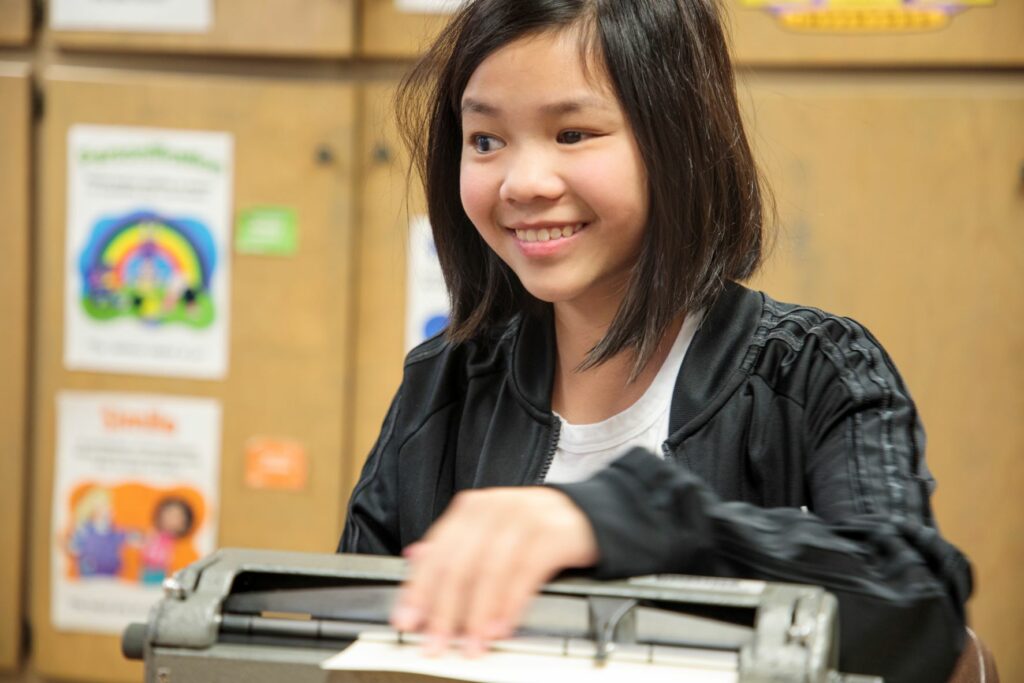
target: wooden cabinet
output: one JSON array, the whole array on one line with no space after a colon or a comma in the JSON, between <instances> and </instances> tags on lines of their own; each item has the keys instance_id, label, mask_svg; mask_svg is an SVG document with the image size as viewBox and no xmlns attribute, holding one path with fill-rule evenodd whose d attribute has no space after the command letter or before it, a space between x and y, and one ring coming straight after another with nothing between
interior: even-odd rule
<instances>
[{"instance_id":1,"label":"wooden cabinet","mask_svg":"<svg viewBox=\"0 0 1024 683\"><path fill-rule=\"evenodd\" d=\"M400 10L394 0L361 0L361 11L359 27L360 40L358 50L360 55L376 58L407 58L421 54L451 16L440 13L417 13Z\"/></svg>"},{"instance_id":2,"label":"wooden cabinet","mask_svg":"<svg viewBox=\"0 0 1024 683\"><path fill-rule=\"evenodd\" d=\"M0 0L0 45L24 45L30 42L32 33L32 0Z\"/></svg>"},{"instance_id":3,"label":"wooden cabinet","mask_svg":"<svg viewBox=\"0 0 1024 683\"><path fill-rule=\"evenodd\" d=\"M809 66L818 65L838 66L945 65L1002 66L1024 65L1024 3L1007 1L962 3L934 3L936 12L944 12L956 5L965 5L964 10L949 14L947 24L931 30L903 31L866 28L862 30L796 30L787 27L771 9L784 6L820 9L823 4L809 1L728 0L722 4L728 9L734 60L737 65ZM418 55L440 29L448 15L404 12L398 9L394 0L362 0L360 54L376 57L412 57ZM873 4L893 6L884 0ZM873 3L860 2L865 7Z\"/></svg>"},{"instance_id":4,"label":"wooden cabinet","mask_svg":"<svg viewBox=\"0 0 1024 683\"><path fill-rule=\"evenodd\" d=\"M30 267L29 192L30 164L31 92L28 65L0 62L0 137L0 203L4 208L5 219L0 234L0 254L4 254L4 267L0 269L0 316L6 331L0 338L0 433L3 451L0 455L0 606L0 671L16 668L21 652L21 631L23 540L27 447L26 431L28 414L26 405L29 351L29 322L31 315L29 280Z\"/></svg>"},{"instance_id":5,"label":"wooden cabinet","mask_svg":"<svg viewBox=\"0 0 1024 683\"><path fill-rule=\"evenodd\" d=\"M353 410L353 483L357 480L364 459L377 439L383 418L402 377L406 284L406 254L410 216L424 211L422 193L417 181L407 175L409 159L399 140L392 112L393 82L369 82L362 90L360 117L362 129L358 160L361 181L359 189L360 205L359 265L357 282L355 388L359 399Z\"/></svg>"},{"instance_id":6,"label":"wooden cabinet","mask_svg":"<svg viewBox=\"0 0 1024 683\"><path fill-rule=\"evenodd\" d=\"M942 532L968 555L974 565L976 594L970 606L972 626L992 648L1005 681L1024 675L1017 634L1024 632L1024 596L1018 586L1016 569L1024 560L1024 517L1013 512L1024 480L1024 396L1019 385L1024 373L1024 297L1020 296L1024 259L1024 83L1018 75L897 74L845 77L793 73L751 76L741 85L749 106L749 128L777 197L780 228L773 258L756 282L777 298L813 305L852 317L866 325L890 352L918 406L927 434L927 460L939 484L933 503Z\"/></svg>"},{"instance_id":7,"label":"wooden cabinet","mask_svg":"<svg viewBox=\"0 0 1024 683\"><path fill-rule=\"evenodd\" d=\"M353 228L352 158L356 139L354 87L344 83L147 74L54 67L44 78L47 108L42 134L41 213L39 217L35 381L35 470L32 511L31 562L33 581L31 615L34 628L34 665L43 675L96 681L139 680L142 668L121 658L116 637L58 631L52 626L49 577L56 544L51 518L55 455L56 393L63 390L131 392L216 399L223 408L218 545L275 548L325 552L335 548L342 524L351 466L343 455L348 444ZM234 142L234 215L254 206L283 206L294 210L298 228L298 249L288 257L231 253L229 369L225 380L211 381L66 371L62 363L66 205L67 139L73 123L230 132ZM245 450L252 437L283 437L300 443L308 461L308 479L301 491L254 488L246 484Z\"/></svg>"},{"instance_id":8,"label":"wooden cabinet","mask_svg":"<svg viewBox=\"0 0 1024 683\"><path fill-rule=\"evenodd\" d=\"M349 57L354 51L355 0L263 0L257 4L249 0L216 0L213 4L213 21L210 31L198 33L172 33L57 29L53 31L57 44L64 49L166 53L192 53L290 57Z\"/></svg>"},{"instance_id":9,"label":"wooden cabinet","mask_svg":"<svg viewBox=\"0 0 1024 683\"><path fill-rule=\"evenodd\" d=\"M931 3L930 14L938 15L940 23L928 30L900 30L882 27L895 22L881 20L854 28L842 28L843 22L834 28L810 29L789 28L771 8L785 4L771 0L729 0L735 61L742 65L917 66L950 66L954 65L995 66L1024 65L1024 3L998 1ZM792 8L800 8L819 13L825 5L853 7L851 2L815 3L798 0L787 4ZM856 3L863 7L901 5L885 1ZM885 12L908 12L907 7L896 7ZM930 3L905 3L920 7Z\"/></svg>"}]
</instances>

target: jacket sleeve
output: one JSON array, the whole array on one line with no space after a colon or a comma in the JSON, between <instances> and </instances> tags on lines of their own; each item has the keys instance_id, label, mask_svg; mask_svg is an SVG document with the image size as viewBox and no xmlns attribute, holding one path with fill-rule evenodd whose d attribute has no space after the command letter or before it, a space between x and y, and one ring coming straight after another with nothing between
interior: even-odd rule
<instances>
[{"instance_id":1,"label":"jacket sleeve","mask_svg":"<svg viewBox=\"0 0 1024 683\"><path fill-rule=\"evenodd\" d=\"M876 347L880 354L862 363L827 358L811 367L808 377L809 394L805 408L806 473L813 513L791 508L767 509L744 503L722 501L699 477L675 463L636 448L587 481L557 486L583 510L593 526L601 558L594 572L599 579L661 573L685 573L822 585L839 600L840 667L844 672L883 675L887 682L946 681L964 644L965 629L964 605L972 589L971 568L961 552L943 539L933 525L928 504L928 475L919 450L922 440L915 409L889 359Z\"/></svg>"},{"instance_id":2,"label":"jacket sleeve","mask_svg":"<svg viewBox=\"0 0 1024 683\"><path fill-rule=\"evenodd\" d=\"M382 555L399 555L401 551L398 520L397 473L398 447L396 433L401 393L401 388L393 400L383 423L380 435L367 459L358 482L350 498L347 517L337 552Z\"/></svg>"}]
</instances>

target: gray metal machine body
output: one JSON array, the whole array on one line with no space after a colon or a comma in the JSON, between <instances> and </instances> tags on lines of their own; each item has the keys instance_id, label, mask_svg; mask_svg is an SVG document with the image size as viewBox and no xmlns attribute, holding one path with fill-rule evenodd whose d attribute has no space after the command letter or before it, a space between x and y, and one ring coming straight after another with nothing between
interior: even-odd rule
<instances>
[{"instance_id":1,"label":"gray metal machine body","mask_svg":"<svg viewBox=\"0 0 1024 683\"><path fill-rule=\"evenodd\" d=\"M130 625L123 637L125 656L145 661L145 683L238 682L338 683L352 681L412 680L416 678L322 670L320 665L365 632L378 632L386 637L415 638L392 632L386 620L397 588L405 574L405 561L396 558L224 549L181 570L164 583L165 597L152 608L147 624ZM652 576L614 582L567 579L548 584L533 605L517 635L536 652L538 643L547 644L552 657L584 648L597 666L620 657L657 665L671 662L678 652L706 651L734 665L739 683L865 683L879 679L841 675L835 671L838 655L836 599L819 587L749 581L678 576Z\"/></svg>"}]
</instances>

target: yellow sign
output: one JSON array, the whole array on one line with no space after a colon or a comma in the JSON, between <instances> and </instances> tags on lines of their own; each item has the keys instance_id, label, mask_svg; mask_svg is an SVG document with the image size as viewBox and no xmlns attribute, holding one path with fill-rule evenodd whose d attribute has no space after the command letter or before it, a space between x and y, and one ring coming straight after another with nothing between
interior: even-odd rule
<instances>
[{"instance_id":1,"label":"yellow sign","mask_svg":"<svg viewBox=\"0 0 1024 683\"><path fill-rule=\"evenodd\" d=\"M995 4L995 0L740 0L741 6L765 10L773 14L782 27L796 31L855 32L924 31L939 29L947 26L955 14L973 7L988 7Z\"/></svg>"}]
</instances>

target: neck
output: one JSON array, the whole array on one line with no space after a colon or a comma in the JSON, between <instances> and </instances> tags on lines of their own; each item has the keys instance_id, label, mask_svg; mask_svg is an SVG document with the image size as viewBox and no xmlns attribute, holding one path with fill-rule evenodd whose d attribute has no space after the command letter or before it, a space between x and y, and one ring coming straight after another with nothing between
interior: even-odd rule
<instances>
[{"instance_id":1,"label":"neck","mask_svg":"<svg viewBox=\"0 0 1024 683\"><path fill-rule=\"evenodd\" d=\"M554 321L556 341L556 362L551 401L553 410L572 424L589 424L604 420L627 408L640 398L650 385L664 362L680 329L683 319L682 314L667 329L656 351L635 380L630 381L635 358L631 350L623 351L599 365L582 371L578 369L590 350L606 335L617 307L610 309L586 309L568 304L555 304L554 309Z\"/></svg>"},{"instance_id":2,"label":"neck","mask_svg":"<svg viewBox=\"0 0 1024 683\"><path fill-rule=\"evenodd\" d=\"M554 304L554 323L556 338L558 366L573 370L584 361L588 353L606 334L610 326L613 315L597 315L592 311L568 304Z\"/></svg>"}]
</instances>

